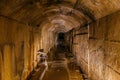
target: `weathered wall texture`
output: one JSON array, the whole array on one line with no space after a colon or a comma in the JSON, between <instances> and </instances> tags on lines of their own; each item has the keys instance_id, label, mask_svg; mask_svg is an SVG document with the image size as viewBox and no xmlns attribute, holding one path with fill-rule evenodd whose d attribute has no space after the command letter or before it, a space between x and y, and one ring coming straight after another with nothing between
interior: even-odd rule
<instances>
[{"instance_id":1,"label":"weathered wall texture","mask_svg":"<svg viewBox=\"0 0 120 80\"><path fill-rule=\"evenodd\" d=\"M87 69L88 65L88 31L87 27L81 27L80 29L76 30L75 29L74 36L74 42L73 40L74 44L73 42L74 46L72 47L76 50L73 50L75 53L77 60L77 62L81 67L85 73L88 73L88 67Z\"/></svg>"},{"instance_id":2,"label":"weathered wall texture","mask_svg":"<svg viewBox=\"0 0 120 80\"><path fill-rule=\"evenodd\" d=\"M52 31L49 30L50 27L51 29L51 25L47 23L45 25L40 27L41 33L41 37L40 35L41 39L41 48L45 49L44 50L44 52L48 53L53 46L54 48L55 43L56 35L55 37L56 34Z\"/></svg>"},{"instance_id":3,"label":"weathered wall texture","mask_svg":"<svg viewBox=\"0 0 120 80\"><path fill-rule=\"evenodd\" d=\"M94 22L89 24L85 30L84 28L86 27L82 27L78 29L73 31L72 33L74 33L74 41L73 45L72 45L74 49L73 52L76 55L78 64L80 65L83 71L87 74L90 79L91 80L120 80L120 12L116 12L116 13L110 15L95 21ZM84 30L82 30L83 28Z\"/></svg>"},{"instance_id":4,"label":"weathered wall texture","mask_svg":"<svg viewBox=\"0 0 120 80\"><path fill-rule=\"evenodd\" d=\"M120 39L120 12L116 12L118 13L115 13L111 15L101 19L91 24L90 25L89 47L89 51L90 51L89 55L90 59L89 61L90 65L90 78L94 80L119 80L120 78L120 41L119 43Z\"/></svg>"},{"instance_id":5,"label":"weathered wall texture","mask_svg":"<svg viewBox=\"0 0 120 80\"><path fill-rule=\"evenodd\" d=\"M35 53L36 53L39 48L39 39L38 35L39 33L34 31L37 31L33 28L27 25L20 23L16 21L11 20L3 17L0 17L0 80L25 80L25 79L33 69L36 66L37 62L34 62L38 59L35 57L37 57Z\"/></svg>"}]
</instances>

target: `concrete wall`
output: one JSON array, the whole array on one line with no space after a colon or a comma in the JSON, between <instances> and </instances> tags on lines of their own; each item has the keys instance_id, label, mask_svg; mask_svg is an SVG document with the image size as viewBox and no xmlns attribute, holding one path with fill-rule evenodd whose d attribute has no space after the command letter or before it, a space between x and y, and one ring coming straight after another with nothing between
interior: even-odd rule
<instances>
[{"instance_id":1,"label":"concrete wall","mask_svg":"<svg viewBox=\"0 0 120 80\"><path fill-rule=\"evenodd\" d=\"M90 79L91 80L120 80L120 12L116 12L116 13L110 15L95 21L91 23L87 26L79 28L73 29L75 30L71 33L74 33L74 37L73 50L74 48L73 53L76 55L77 59L78 65L81 66L82 70L87 74ZM88 28L85 28L86 27Z\"/></svg>"},{"instance_id":2,"label":"concrete wall","mask_svg":"<svg viewBox=\"0 0 120 80\"><path fill-rule=\"evenodd\" d=\"M25 79L33 69L36 65L37 64L36 59L37 61L37 57L36 53L39 48L39 32L37 31L33 28L29 26L18 22L7 18L1 17L0 18L0 80L25 80Z\"/></svg>"}]
</instances>

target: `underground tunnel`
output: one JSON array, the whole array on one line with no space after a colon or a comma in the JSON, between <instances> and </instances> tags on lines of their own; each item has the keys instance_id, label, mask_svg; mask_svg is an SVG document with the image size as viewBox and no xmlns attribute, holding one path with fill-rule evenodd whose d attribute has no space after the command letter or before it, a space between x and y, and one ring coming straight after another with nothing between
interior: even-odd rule
<instances>
[{"instance_id":1,"label":"underground tunnel","mask_svg":"<svg viewBox=\"0 0 120 80\"><path fill-rule=\"evenodd\" d=\"M120 0L0 0L0 80L120 80L120 4L119 6Z\"/></svg>"}]
</instances>

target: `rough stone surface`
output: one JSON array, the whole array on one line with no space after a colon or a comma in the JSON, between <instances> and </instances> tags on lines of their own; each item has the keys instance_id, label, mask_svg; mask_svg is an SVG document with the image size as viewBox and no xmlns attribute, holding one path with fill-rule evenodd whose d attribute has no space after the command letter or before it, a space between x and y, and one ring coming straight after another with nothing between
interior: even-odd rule
<instances>
[{"instance_id":1,"label":"rough stone surface","mask_svg":"<svg viewBox=\"0 0 120 80\"><path fill-rule=\"evenodd\" d=\"M120 15L119 17L120 12L116 12L118 13L115 13L109 16L103 18L92 24L92 28L94 24L94 27L93 34L90 39L90 47L89 45L90 51L90 78L94 80L98 79L99 78L101 80L119 80L120 77L119 72L120 74L119 70L119 67L118 67L120 63L118 62L120 61L119 58L120 58L119 53L120 52L119 49L120 44L119 41L119 35L120 37L119 33L120 19L119 21L120 17ZM93 75L94 73L94 77ZM91 28L91 25L90 26ZM102 76L104 77L101 77Z\"/></svg>"},{"instance_id":2,"label":"rough stone surface","mask_svg":"<svg viewBox=\"0 0 120 80\"><path fill-rule=\"evenodd\" d=\"M37 55L35 55L37 51L40 47L38 47L39 43L39 41L35 41L36 39L40 37L35 37L34 34L35 36L34 32L35 33L33 28L23 24L21 24L15 21L12 21L6 18L0 17L0 24L1 22L0 27L1 25L0 30L0 53L1 51L0 56L0 64L2 68L0 68L1 69L0 72L2 69L2 73L0 73L1 80L25 80L25 79L27 76L33 69L36 65L36 60ZM6 76L8 77L5 77Z\"/></svg>"},{"instance_id":3,"label":"rough stone surface","mask_svg":"<svg viewBox=\"0 0 120 80\"><path fill-rule=\"evenodd\" d=\"M68 43L70 47L70 51L75 55L76 55L77 62L83 71L91 80L120 80L120 66L119 68L120 62L120 26L120 4L119 6L120 0L1 0L0 3L0 80L25 80L29 73L34 69L37 64L39 60L37 55L36 53L40 48L44 49L46 53L50 51L53 46L54 48L57 43L56 44L56 40L58 33L62 32L66 34L67 42ZM9 77L5 77L6 74Z\"/></svg>"},{"instance_id":4,"label":"rough stone surface","mask_svg":"<svg viewBox=\"0 0 120 80\"><path fill-rule=\"evenodd\" d=\"M102 18L91 23L87 26L85 26L89 28L85 31L88 31L88 34L85 33L84 30L81 31L82 27L80 28L75 28L77 29L72 31L74 32L68 32L70 33L74 33L73 40L74 38L73 42L74 42L72 46L73 46L73 52L76 56L77 57L77 61L84 73L88 74L88 78L91 80L119 80L120 78L120 53L120 38L119 40L120 32L120 16L120 12L116 12L116 13L110 15ZM65 34L68 35L67 38L70 38L70 35L73 36L70 34ZM69 44L71 44L69 40L71 39L67 39ZM83 33L84 31L84 34L81 34L80 36L80 33ZM78 35L74 35L77 33Z\"/></svg>"}]
</instances>

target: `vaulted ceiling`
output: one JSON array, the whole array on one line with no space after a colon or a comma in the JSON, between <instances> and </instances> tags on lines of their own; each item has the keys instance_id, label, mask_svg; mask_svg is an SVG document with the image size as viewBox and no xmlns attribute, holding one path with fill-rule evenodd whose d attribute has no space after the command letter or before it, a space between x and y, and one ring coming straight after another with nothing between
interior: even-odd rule
<instances>
[{"instance_id":1,"label":"vaulted ceiling","mask_svg":"<svg viewBox=\"0 0 120 80\"><path fill-rule=\"evenodd\" d=\"M119 6L120 0L0 0L0 16L7 17L5 18L11 19L17 21L21 23L27 24L29 25L38 27L45 24L45 22L56 25L56 24L64 26L69 25L74 26L76 27L95 20L105 16L113 13L119 10L120 10L120 4ZM63 25L62 23L63 21Z\"/></svg>"}]
</instances>

